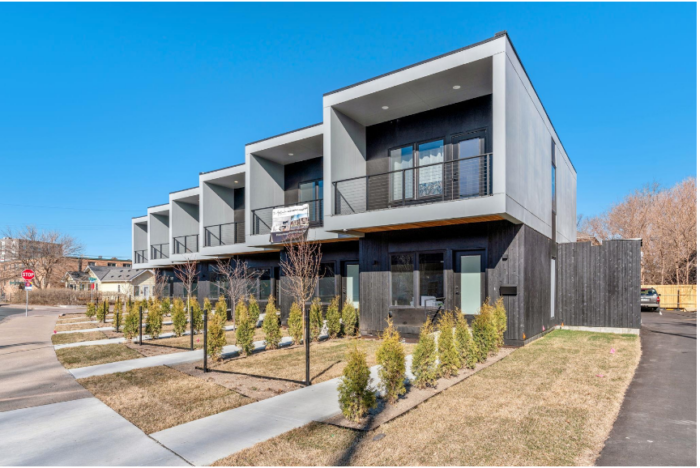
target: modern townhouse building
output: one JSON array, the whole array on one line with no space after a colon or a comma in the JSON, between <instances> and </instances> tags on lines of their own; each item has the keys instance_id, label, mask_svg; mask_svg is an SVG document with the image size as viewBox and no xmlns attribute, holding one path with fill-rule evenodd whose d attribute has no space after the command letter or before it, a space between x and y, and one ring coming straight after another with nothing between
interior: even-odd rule
<instances>
[{"instance_id":1,"label":"modern townhouse building","mask_svg":"<svg viewBox=\"0 0 700 468\"><path fill-rule=\"evenodd\" d=\"M472 318L485 300L503 297L508 311L507 344L523 344L557 323L555 296L557 243L576 242L576 172L506 32L487 40L323 95L323 123L245 145L245 163L199 175L199 186L170 194L168 204L148 208L147 215L133 219L134 268L171 268L189 258L200 261L199 297L217 293L216 259L241 258L260 273L254 292L263 302L271 293L277 297L285 321L291 299L282 294L280 264L285 248L270 235L275 207L308 206L308 239L321 242L322 264L317 294L325 304L335 295L360 307L360 329L366 335L380 332L390 315L403 333L415 333L427 315L441 306L459 309ZM177 280L172 290L178 294Z\"/></svg>"}]
</instances>

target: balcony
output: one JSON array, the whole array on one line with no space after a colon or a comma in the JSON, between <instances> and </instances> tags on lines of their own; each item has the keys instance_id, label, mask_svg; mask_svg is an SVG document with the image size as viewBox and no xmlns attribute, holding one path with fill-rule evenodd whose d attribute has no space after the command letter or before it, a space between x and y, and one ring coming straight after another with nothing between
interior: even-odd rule
<instances>
[{"instance_id":1,"label":"balcony","mask_svg":"<svg viewBox=\"0 0 700 468\"><path fill-rule=\"evenodd\" d=\"M252 235L262 235L270 233L272 224L272 214L274 209L291 206L303 205L305 204L309 206L309 228L323 227L323 199L312 200L258 209L252 211Z\"/></svg>"},{"instance_id":2,"label":"balcony","mask_svg":"<svg viewBox=\"0 0 700 468\"><path fill-rule=\"evenodd\" d=\"M181 254L194 253L199 251L199 234L190 235L178 236L173 238L173 254Z\"/></svg>"},{"instance_id":3,"label":"balcony","mask_svg":"<svg viewBox=\"0 0 700 468\"><path fill-rule=\"evenodd\" d=\"M138 264L139 263L147 263L148 259L146 255L146 251L145 249L143 250L138 250L134 252L134 263Z\"/></svg>"},{"instance_id":4,"label":"balcony","mask_svg":"<svg viewBox=\"0 0 700 468\"><path fill-rule=\"evenodd\" d=\"M333 214L338 216L413 205L488 196L492 194L492 153L455 160L408 168L377 174L357 177L333 182L334 201Z\"/></svg>"},{"instance_id":5,"label":"balcony","mask_svg":"<svg viewBox=\"0 0 700 468\"><path fill-rule=\"evenodd\" d=\"M151 245L151 260L168 259L169 257L169 243L162 243L160 244L155 244Z\"/></svg>"},{"instance_id":6,"label":"balcony","mask_svg":"<svg viewBox=\"0 0 700 468\"><path fill-rule=\"evenodd\" d=\"M245 242L245 223L241 222L232 222L222 224L207 226L204 229L205 242L204 247L216 247L226 245L236 244Z\"/></svg>"}]
</instances>

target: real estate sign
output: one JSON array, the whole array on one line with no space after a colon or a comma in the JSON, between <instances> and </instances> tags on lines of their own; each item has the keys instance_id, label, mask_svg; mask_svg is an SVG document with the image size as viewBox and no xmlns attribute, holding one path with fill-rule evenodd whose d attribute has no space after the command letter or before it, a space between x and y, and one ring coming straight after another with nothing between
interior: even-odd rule
<instances>
[{"instance_id":1,"label":"real estate sign","mask_svg":"<svg viewBox=\"0 0 700 468\"><path fill-rule=\"evenodd\" d=\"M290 238L304 233L309 228L309 208L307 203L303 205L298 205L273 209L270 241L276 243L283 242Z\"/></svg>"}]
</instances>

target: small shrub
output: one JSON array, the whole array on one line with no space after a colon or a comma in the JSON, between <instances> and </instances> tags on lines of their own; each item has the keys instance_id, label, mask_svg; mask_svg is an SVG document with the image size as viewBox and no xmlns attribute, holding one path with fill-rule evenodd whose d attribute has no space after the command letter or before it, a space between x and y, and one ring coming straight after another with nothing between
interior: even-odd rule
<instances>
[{"instance_id":1,"label":"small shrub","mask_svg":"<svg viewBox=\"0 0 700 468\"><path fill-rule=\"evenodd\" d=\"M122 314L123 304L119 298L117 298L114 308L113 322L114 330L117 332L119 332L122 325Z\"/></svg>"},{"instance_id":2,"label":"small shrub","mask_svg":"<svg viewBox=\"0 0 700 468\"><path fill-rule=\"evenodd\" d=\"M304 318L300 307L295 301L291 306L289 315L288 322L289 333L293 340L294 344L298 344L302 342L304 331Z\"/></svg>"},{"instance_id":3,"label":"small shrub","mask_svg":"<svg viewBox=\"0 0 700 468\"><path fill-rule=\"evenodd\" d=\"M207 317L211 314L213 310L213 306L209 298L205 298L202 309L204 314L208 315L207 316Z\"/></svg>"},{"instance_id":4,"label":"small shrub","mask_svg":"<svg viewBox=\"0 0 700 468\"><path fill-rule=\"evenodd\" d=\"M404 383L405 377L405 352L400 340L399 334L393 326L392 319L387 319L388 324L383 333L382 338L382 342L376 353L376 357L377 363L381 366L379 370L379 376L381 384L385 391L387 402L391 404L395 403L401 395L405 394L406 391Z\"/></svg>"},{"instance_id":5,"label":"small shrub","mask_svg":"<svg viewBox=\"0 0 700 468\"><path fill-rule=\"evenodd\" d=\"M193 298L190 298L190 305L192 320L192 328L194 333L197 334L203 330L203 317L202 310L197 300Z\"/></svg>"},{"instance_id":6,"label":"small shrub","mask_svg":"<svg viewBox=\"0 0 700 468\"><path fill-rule=\"evenodd\" d=\"M169 298L164 298L160 303L161 310L162 314L164 317L171 313L171 302Z\"/></svg>"},{"instance_id":7,"label":"small shrub","mask_svg":"<svg viewBox=\"0 0 700 468\"><path fill-rule=\"evenodd\" d=\"M153 304L146 319L146 333L149 334L152 339L158 339L161 333L163 325L163 316L162 309L159 305Z\"/></svg>"},{"instance_id":8,"label":"small shrub","mask_svg":"<svg viewBox=\"0 0 700 468\"><path fill-rule=\"evenodd\" d=\"M109 305L106 299L103 303L98 305L97 308L96 314L97 316L97 320L101 323L105 323L107 316L109 308Z\"/></svg>"},{"instance_id":9,"label":"small shrub","mask_svg":"<svg viewBox=\"0 0 700 468\"><path fill-rule=\"evenodd\" d=\"M497 331L494 323L493 316L494 309L487 300L481 307L479 313L474 319L472 323L473 338L476 344L478 352L478 361L481 362L485 361L489 354L497 349Z\"/></svg>"},{"instance_id":10,"label":"small shrub","mask_svg":"<svg viewBox=\"0 0 700 468\"><path fill-rule=\"evenodd\" d=\"M139 322L139 314L138 305L134 304L129 310L125 318L123 331L125 339L133 339L139 332L140 323Z\"/></svg>"},{"instance_id":11,"label":"small shrub","mask_svg":"<svg viewBox=\"0 0 700 468\"><path fill-rule=\"evenodd\" d=\"M238 303L236 305L234 313L235 322L235 326L238 326L238 324L240 320L240 316L243 310L245 310L246 316L248 312L246 304L244 300L243 299L239 299Z\"/></svg>"},{"instance_id":12,"label":"small shrub","mask_svg":"<svg viewBox=\"0 0 700 468\"><path fill-rule=\"evenodd\" d=\"M338 387L340 407L344 416L348 419L357 422L372 408L376 407L376 399L373 391L368 387L370 376L370 370L366 361L366 354L359 350L356 346L348 352L348 362L343 371L343 375L340 383Z\"/></svg>"},{"instance_id":13,"label":"small shrub","mask_svg":"<svg viewBox=\"0 0 700 468\"><path fill-rule=\"evenodd\" d=\"M342 310L343 332L346 336L355 336L357 332L358 318L357 311L351 302L347 301L343 306Z\"/></svg>"},{"instance_id":14,"label":"small shrub","mask_svg":"<svg viewBox=\"0 0 700 468\"><path fill-rule=\"evenodd\" d=\"M323 326L322 307L320 302L320 298L317 297L313 299L310 307L309 314L310 328L311 340L317 341L321 332Z\"/></svg>"},{"instance_id":15,"label":"small shrub","mask_svg":"<svg viewBox=\"0 0 700 468\"><path fill-rule=\"evenodd\" d=\"M207 343L207 354L217 361L221 359L221 355L223 351L223 347L226 346L225 322L220 315L213 313L209 313L208 318Z\"/></svg>"},{"instance_id":16,"label":"small shrub","mask_svg":"<svg viewBox=\"0 0 700 468\"><path fill-rule=\"evenodd\" d=\"M328 307L326 311L326 324L328 332L329 338L333 339L339 336L341 332L341 320L339 308L339 297L334 297Z\"/></svg>"},{"instance_id":17,"label":"small shrub","mask_svg":"<svg viewBox=\"0 0 700 468\"><path fill-rule=\"evenodd\" d=\"M274 297L270 294L265 311L265 316L263 320L262 327L265 334L266 349L276 349L279 347L279 343L281 339L281 334L279 320L275 303Z\"/></svg>"},{"instance_id":18,"label":"small shrub","mask_svg":"<svg viewBox=\"0 0 700 468\"><path fill-rule=\"evenodd\" d=\"M438 356L439 360L438 373L440 377L449 377L457 375L460 365L459 357L455 343L453 327L454 327L454 320L452 314L446 313L441 316L438 326L439 331L438 344Z\"/></svg>"},{"instance_id":19,"label":"small shrub","mask_svg":"<svg viewBox=\"0 0 700 468\"><path fill-rule=\"evenodd\" d=\"M415 377L414 384L419 388L433 387L437 379L437 353L433 326L429 318L422 327L420 333L418 342L413 353L412 368L412 372Z\"/></svg>"},{"instance_id":20,"label":"small shrub","mask_svg":"<svg viewBox=\"0 0 700 468\"><path fill-rule=\"evenodd\" d=\"M224 296L219 296L219 297L215 305L215 313L219 316L220 316L223 321L223 323L225 323L227 319L227 304L225 299Z\"/></svg>"},{"instance_id":21,"label":"small shrub","mask_svg":"<svg viewBox=\"0 0 700 468\"><path fill-rule=\"evenodd\" d=\"M186 330L187 324L187 318L185 310L184 303L181 298L176 298L173 302L172 313L171 313L173 325L173 331L177 337L182 336Z\"/></svg>"},{"instance_id":22,"label":"small shrub","mask_svg":"<svg viewBox=\"0 0 700 468\"><path fill-rule=\"evenodd\" d=\"M93 302L89 302L87 303L86 316L87 318L91 319L95 317L96 313L95 303Z\"/></svg>"},{"instance_id":23,"label":"small shrub","mask_svg":"<svg viewBox=\"0 0 700 468\"><path fill-rule=\"evenodd\" d=\"M504 342L504 335L507 329L507 312L506 312L502 296L496 302L494 307L493 316L494 323L496 330L496 347L499 348L503 346Z\"/></svg>"},{"instance_id":24,"label":"small shrub","mask_svg":"<svg viewBox=\"0 0 700 468\"><path fill-rule=\"evenodd\" d=\"M259 320L260 314L260 308L258 303L256 299L251 295L249 299L248 311L253 327L257 327L257 324Z\"/></svg>"},{"instance_id":25,"label":"small shrub","mask_svg":"<svg viewBox=\"0 0 700 468\"><path fill-rule=\"evenodd\" d=\"M247 356L251 354L253 349L253 341L255 330L252 320L248 313L247 309L243 308L240 312L238 326L236 330L236 343L241 349L243 354Z\"/></svg>"},{"instance_id":26,"label":"small shrub","mask_svg":"<svg viewBox=\"0 0 700 468\"><path fill-rule=\"evenodd\" d=\"M461 310L457 309L455 312L455 340L460 362L460 367L473 369L478 359L478 350L468 326L467 320Z\"/></svg>"}]
</instances>

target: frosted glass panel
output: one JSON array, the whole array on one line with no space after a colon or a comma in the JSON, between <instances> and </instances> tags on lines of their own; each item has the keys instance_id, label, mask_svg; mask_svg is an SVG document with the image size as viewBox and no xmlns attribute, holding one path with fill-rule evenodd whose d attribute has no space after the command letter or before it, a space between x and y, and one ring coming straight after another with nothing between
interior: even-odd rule
<instances>
[{"instance_id":1,"label":"frosted glass panel","mask_svg":"<svg viewBox=\"0 0 700 468\"><path fill-rule=\"evenodd\" d=\"M347 275L346 282L347 280L346 288L347 300L352 303L355 308L359 308L359 265L347 265Z\"/></svg>"},{"instance_id":2,"label":"frosted glass panel","mask_svg":"<svg viewBox=\"0 0 700 468\"><path fill-rule=\"evenodd\" d=\"M460 257L460 285L461 309L464 314L478 314L480 309L481 301L481 255L465 255Z\"/></svg>"}]
</instances>

